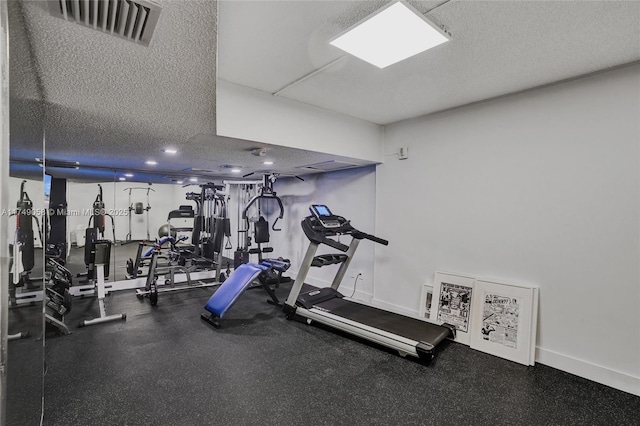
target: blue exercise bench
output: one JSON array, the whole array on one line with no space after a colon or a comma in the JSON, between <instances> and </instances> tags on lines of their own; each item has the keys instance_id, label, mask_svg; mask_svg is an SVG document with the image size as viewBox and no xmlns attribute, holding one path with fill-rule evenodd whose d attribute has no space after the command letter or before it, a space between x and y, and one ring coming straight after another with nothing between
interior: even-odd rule
<instances>
[{"instance_id":1,"label":"blue exercise bench","mask_svg":"<svg viewBox=\"0 0 640 426\"><path fill-rule=\"evenodd\" d=\"M201 318L216 328L220 327L220 321L226 313L235 303L246 290L257 280L271 298L268 302L277 306L283 306L268 283L275 273L280 275L288 269L290 265L290 261L279 259L266 259L260 264L249 263L240 265L224 282L211 297L204 308L209 314L201 314Z\"/></svg>"}]
</instances>

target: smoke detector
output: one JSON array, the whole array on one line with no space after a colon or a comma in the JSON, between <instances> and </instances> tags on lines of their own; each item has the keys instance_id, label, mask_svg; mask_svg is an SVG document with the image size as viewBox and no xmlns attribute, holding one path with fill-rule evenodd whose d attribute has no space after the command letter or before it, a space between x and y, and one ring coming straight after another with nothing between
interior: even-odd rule
<instances>
[{"instance_id":1,"label":"smoke detector","mask_svg":"<svg viewBox=\"0 0 640 426\"><path fill-rule=\"evenodd\" d=\"M260 157L266 156L267 154L267 149L265 148L256 148L251 151L252 155Z\"/></svg>"}]
</instances>

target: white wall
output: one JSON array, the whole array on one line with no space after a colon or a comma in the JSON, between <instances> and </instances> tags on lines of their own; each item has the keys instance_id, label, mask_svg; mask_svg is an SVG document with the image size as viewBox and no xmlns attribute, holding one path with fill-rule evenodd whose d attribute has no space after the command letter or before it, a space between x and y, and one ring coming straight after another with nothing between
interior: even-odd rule
<instances>
[{"instance_id":1,"label":"white wall","mask_svg":"<svg viewBox=\"0 0 640 426\"><path fill-rule=\"evenodd\" d=\"M369 233L374 233L375 203L375 170L372 166L361 168L304 176L305 182L292 178L278 180L274 186L285 207L285 218L277 223L282 227L282 232L271 232L271 241L275 257L281 256L292 260L291 275L295 276L309 244L308 240L302 231L300 223L304 217L310 215L308 207L312 204L327 204L334 213L351 219L354 227ZM374 243L364 240L360 245L340 288L341 292L347 296L352 294L356 275L362 271L362 275L358 282L354 297L367 301L371 300L373 293L374 255ZM328 286L337 272L337 265L320 268L312 268L306 281L310 284ZM321 246L317 253L336 253L336 250L326 246ZM343 237L341 242L349 245L350 237ZM269 216L269 222L273 223L274 216Z\"/></svg>"},{"instance_id":2,"label":"white wall","mask_svg":"<svg viewBox=\"0 0 640 426\"><path fill-rule=\"evenodd\" d=\"M129 230L128 217L129 193L125 188L136 187L145 189L132 191L131 204L141 201L146 208L147 204L146 191L148 184L131 182L106 182L101 184L103 189L103 197L105 208L114 218L117 240L125 240ZM98 183L79 183L67 181L67 198L68 210L81 212L76 216L69 215L67 225L69 231L74 231L79 225L83 229L87 227L90 215L87 211L91 209L98 193ZM180 187L176 185L162 184L155 184L150 187L154 190L149 193L149 203L151 207L149 214L149 231L151 239L156 239L159 227L167 223L168 212L178 208L176 193ZM131 221L131 239L140 240L146 239L147 213L139 215L132 212ZM107 218L107 224L105 232L105 238L112 239L111 221Z\"/></svg>"},{"instance_id":3,"label":"white wall","mask_svg":"<svg viewBox=\"0 0 640 426\"><path fill-rule=\"evenodd\" d=\"M385 135L385 153L390 154L408 146L410 159L389 161L378 167L377 232L393 241L389 247L376 250L375 299L417 311L422 282L432 282L436 269L516 282L540 284L538 361L640 395L640 209L639 205L640 183L640 66L634 66L571 82L388 126Z\"/></svg>"},{"instance_id":4,"label":"white wall","mask_svg":"<svg viewBox=\"0 0 640 426\"><path fill-rule=\"evenodd\" d=\"M31 200L33 205L33 211L37 218L42 227L44 202L44 184L43 180L25 179L13 177L8 177L8 204L4 207L11 213L15 212L20 195L20 191L21 183L26 180L25 191ZM12 245L15 236L16 222L15 217L10 217L8 224L8 232L7 237ZM44 243L39 239L40 235L34 221L33 226L35 242L36 246L40 246ZM46 238L43 234L42 239Z\"/></svg>"},{"instance_id":5,"label":"white wall","mask_svg":"<svg viewBox=\"0 0 640 426\"><path fill-rule=\"evenodd\" d=\"M238 85L218 79L216 89L216 115L218 135L261 142L355 158L369 161L382 162L382 126L284 98L275 97L268 93Z\"/></svg>"}]
</instances>

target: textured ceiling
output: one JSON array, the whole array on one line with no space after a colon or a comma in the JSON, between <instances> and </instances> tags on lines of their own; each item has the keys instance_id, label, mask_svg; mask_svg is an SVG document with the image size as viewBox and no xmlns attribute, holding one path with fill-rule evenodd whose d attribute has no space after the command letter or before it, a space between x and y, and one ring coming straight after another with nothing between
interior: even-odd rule
<instances>
[{"instance_id":1,"label":"textured ceiling","mask_svg":"<svg viewBox=\"0 0 640 426\"><path fill-rule=\"evenodd\" d=\"M381 71L330 46L328 40L383 5L388 1L265 1L161 0L162 12L149 48L50 16L46 1L9 1L10 54L11 156L17 162L12 171L36 173L39 169L24 163L42 155L43 133L46 129L46 158L81 162L81 170L56 170L57 174L80 179L104 179L115 174L112 170L131 171L142 181L166 182L169 177L192 176L235 177L224 165L243 165L243 173L267 170L260 157L251 156L249 150L267 145L215 136L216 64L219 78L378 123L387 123L509 93L639 60L640 56L640 4L635 1L528 2L520 1L409 1L438 25L447 25L453 41ZM295 174L311 172L298 166L332 160L365 165L351 160L309 151L269 146L269 156L275 160L274 171ZM160 152L167 145L180 149L179 155L169 158ZM145 159L157 159L159 166L144 166ZM211 170L207 172L187 172L188 168Z\"/></svg>"},{"instance_id":2,"label":"textured ceiling","mask_svg":"<svg viewBox=\"0 0 640 426\"><path fill-rule=\"evenodd\" d=\"M21 2L8 2L8 9L10 22L9 29L10 51L9 77L10 81L10 124L11 156L21 158L42 157L43 141L43 120L44 114L42 89L30 49L30 43L21 10Z\"/></svg>"},{"instance_id":3,"label":"textured ceiling","mask_svg":"<svg viewBox=\"0 0 640 426\"><path fill-rule=\"evenodd\" d=\"M219 5L219 75L222 79L381 124L386 124L535 87L640 60L640 1L415 1L409 0L411 4L436 24L446 26L452 35L451 41L382 70L351 56L328 44L329 40L377 9L388 1L221 1Z\"/></svg>"},{"instance_id":4,"label":"textured ceiling","mask_svg":"<svg viewBox=\"0 0 640 426\"><path fill-rule=\"evenodd\" d=\"M46 131L46 160L80 161L81 169L49 169L57 176L81 179L101 179L114 175L113 168L123 172L133 171L137 180L167 182L167 177L206 176L212 178L237 177L225 165L243 166L243 173L270 170L261 163L265 158L252 156L249 150L267 145L215 136L216 22L216 2L208 0L192 1L155 1L163 7L149 48L49 15L47 1L10 1L11 156L15 163L12 171L38 170L24 166L24 162L41 156L42 130ZM308 151L269 146L268 153L276 165L268 167L282 173L303 174L313 171L296 167L339 158ZM176 147L180 154L169 157L160 151L166 147ZM158 161L158 166L145 166L147 158ZM212 172L188 172L188 168L204 169Z\"/></svg>"}]
</instances>

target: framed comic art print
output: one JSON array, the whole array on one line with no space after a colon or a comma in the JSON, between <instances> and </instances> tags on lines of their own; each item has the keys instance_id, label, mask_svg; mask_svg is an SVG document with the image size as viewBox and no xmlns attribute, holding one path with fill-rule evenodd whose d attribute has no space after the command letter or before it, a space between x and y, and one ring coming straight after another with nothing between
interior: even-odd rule
<instances>
[{"instance_id":1,"label":"framed comic art print","mask_svg":"<svg viewBox=\"0 0 640 426\"><path fill-rule=\"evenodd\" d=\"M471 335L470 343L472 348L526 365L534 365L537 315L538 288L533 286L525 286L480 280L476 280L474 289L475 293L473 308Z\"/></svg>"},{"instance_id":2,"label":"framed comic art print","mask_svg":"<svg viewBox=\"0 0 640 426\"><path fill-rule=\"evenodd\" d=\"M430 315L430 320L435 321L440 321L451 325L456 328L456 334L455 341L468 345L470 344L472 299L474 296L474 283L475 279L467 276L441 272L436 272L434 281L432 301Z\"/></svg>"}]
</instances>

